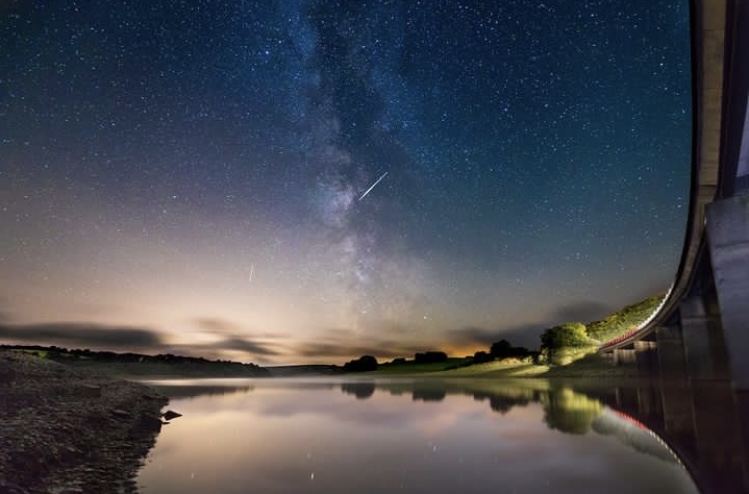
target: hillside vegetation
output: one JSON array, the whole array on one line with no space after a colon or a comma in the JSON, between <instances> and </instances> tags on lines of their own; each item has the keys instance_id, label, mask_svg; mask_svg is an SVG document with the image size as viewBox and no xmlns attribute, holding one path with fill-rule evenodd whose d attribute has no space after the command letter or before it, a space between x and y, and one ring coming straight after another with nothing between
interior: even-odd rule
<instances>
[{"instance_id":1,"label":"hillside vegetation","mask_svg":"<svg viewBox=\"0 0 749 494\"><path fill-rule=\"evenodd\" d=\"M635 329L652 315L665 295L659 294L623 308L611 314L603 319L585 324L578 322L565 323L545 330L541 337L541 351L542 361L555 365L567 365L596 352L601 344L623 335Z\"/></svg>"},{"instance_id":2,"label":"hillside vegetation","mask_svg":"<svg viewBox=\"0 0 749 494\"><path fill-rule=\"evenodd\" d=\"M588 337L602 343L609 341L633 329L646 320L655 310L666 295L662 293L633 304L629 305L599 321L594 321L586 325L586 329Z\"/></svg>"}]
</instances>

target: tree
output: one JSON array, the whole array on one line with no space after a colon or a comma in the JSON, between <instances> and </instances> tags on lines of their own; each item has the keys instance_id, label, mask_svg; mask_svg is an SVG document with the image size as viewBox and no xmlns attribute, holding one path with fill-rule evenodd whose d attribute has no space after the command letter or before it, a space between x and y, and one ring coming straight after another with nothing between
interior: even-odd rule
<instances>
[{"instance_id":1,"label":"tree","mask_svg":"<svg viewBox=\"0 0 749 494\"><path fill-rule=\"evenodd\" d=\"M498 342L493 343L490 348L490 353L493 357L498 358L504 358L512 355L513 346L507 340L503 339Z\"/></svg>"},{"instance_id":2,"label":"tree","mask_svg":"<svg viewBox=\"0 0 749 494\"><path fill-rule=\"evenodd\" d=\"M530 353L528 349L524 347L515 347L507 340L504 339L492 344L490 350L490 354L494 359L515 358L519 358L521 359L527 357Z\"/></svg>"},{"instance_id":3,"label":"tree","mask_svg":"<svg viewBox=\"0 0 749 494\"><path fill-rule=\"evenodd\" d=\"M377 370L378 366L378 363L375 357L370 355L364 355L358 359L352 360L346 363L343 367L344 371L353 372L364 372Z\"/></svg>"},{"instance_id":4,"label":"tree","mask_svg":"<svg viewBox=\"0 0 749 494\"><path fill-rule=\"evenodd\" d=\"M443 362L447 361L448 357L445 352L437 351L428 351L423 353L416 353L414 356L414 361L417 363L432 363Z\"/></svg>"},{"instance_id":5,"label":"tree","mask_svg":"<svg viewBox=\"0 0 749 494\"><path fill-rule=\"evenodd\" d=\"M485 363L490 362L494 360L493 356L484 351L478 351L473 355L473 359L474 363Z\"/></svg>"},{"instance_id":6,"label":"tree","mask_svg":"<svg viewBox=\"0 0 749 494\"><path fill-rule=\"evenodd\" d=\"M585 325L578 322L567 323L547 329L541 336L541 349L555 350L566 347L580 347L588 345L588 338Z\"/></svg>"}]
</instances>

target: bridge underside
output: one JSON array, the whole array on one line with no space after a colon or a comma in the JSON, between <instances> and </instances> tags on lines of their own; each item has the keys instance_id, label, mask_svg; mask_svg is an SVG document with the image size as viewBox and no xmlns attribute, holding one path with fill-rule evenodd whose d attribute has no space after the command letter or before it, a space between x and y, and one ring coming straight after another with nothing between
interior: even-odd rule
<instances>
[{"instance_id":1,"label":"bridge underside","mask_svg":"<svg viewBox=\"0 0 749 494\"><path fill-rule=\"evenodd\" d=\"M610 353L616 362L652 368L655 363L660 372L700 379L731 377L735 389L748 398L741 398L749 404L749 130L747 106L749 83L749 2L724 0L692 0L692 43L694 128L690 212L682 257L674 285L663 307L650 324L630 337L602 347L602 351Z\"/></svg>"}]
</instances>

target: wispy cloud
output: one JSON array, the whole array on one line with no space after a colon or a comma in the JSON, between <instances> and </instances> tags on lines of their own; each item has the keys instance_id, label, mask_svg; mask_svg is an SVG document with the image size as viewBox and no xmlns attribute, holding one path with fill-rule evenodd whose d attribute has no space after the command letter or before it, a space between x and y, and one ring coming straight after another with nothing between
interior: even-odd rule
<instances>
[{"instance_id":1,"label":"wispy cloud","mask_svg":"<svg viewBox=\"0 0 749 494\"><path fill-rule=\"evenodd\" d=\"M124 350L156 348L163 346L164 342L158 332L149 328L144 328L121 326L111 326L86 323L64 322L18 325L0 324L0 338L5 340L28 343L47 344L58 344L68 346L75 346Z\"/></svg>"},{"instance_id":2,"label":"wispy cloud","mask_svg":"<svg viewBox=\"0 0 749 494\"><path fill-rule=\"evenodd\" d=\"M281 355L279 351L272 349L270 344L259 340L268 338L273 339L277 339L281 335L273 334L265 334L259 335L253 332L248 331L248 329L237 323L220 317L201 317L191 320L204 332L214 334L219 340L213 343L206 345L202 345L203 348L221 351L225 350L237 352L244 352L256 356L274 356Z\"/></svg>"},{"instance_id":3,"label":"wispy cloud","mask_svg":"<svg viewBox=\"0 0 749 494\"><path fill-rule=\"evenodd\" d=\"M254 341L250 339L235 336L233 337L228 337L211 345L211 348L219 350L227 350L245 352L257 356L276 356L280 354L279 352L270 348L267 344Z\"/></svg>"},{"instance_id":4,"label":"wispy cloud","mask_svg":"<svg viewBox=\"0 0 749 494\"><path fill-rule=\"evenodd\" d=\"M199 328L208 332L224 334L229 333L235 333L241 330L239 326L233 322L224 319L211 317L200 317L192 320Z\"/></svg>"},{"instance_id":5,"label":"wispy cloud","mask_svg":"<svg viewBox=\"0 0 749 494\"><path fill-rule=\"evenodd\" d=\"M539 346L539 337L544 328L550 326L547 323L541 322L501 329L490 329L475 327L468 327L451 330L447 332L447 340L456 346L469 346L473 345L487 349L493 343L504 339L516 346L524 346L530 348L534 348Z\"/></svg>"},{"instance_id":6,"label":"wispy cloud","mask_svg":"<svg viewBox=\"0 0 749 494\"><path fill-rule=\"evenodd\" d=\"M556 321L554 325L570 322L581 322L585 323L602 318L615 311L616 309L596 301L591 301L583 300L574 303L563 305L555 309L551 314L550 319Z\"/></svg>"}]
</instances>

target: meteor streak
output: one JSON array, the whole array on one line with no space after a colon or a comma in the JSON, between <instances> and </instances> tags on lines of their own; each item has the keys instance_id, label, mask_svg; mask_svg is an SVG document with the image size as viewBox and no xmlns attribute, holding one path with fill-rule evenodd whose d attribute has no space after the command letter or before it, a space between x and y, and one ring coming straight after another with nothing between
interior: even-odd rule
<instances>
[{"instance_id":1,"label":"meteor streak","mask_svg":"<svg viewBox=\"0 0 749 494\"><path fill-rule=\"evenodd\" d=\"M380 181L384 179L388 173L387 171L375 181L359 198L358 201L360 201L369 194Z\"/></svg>"}]
</instances>

